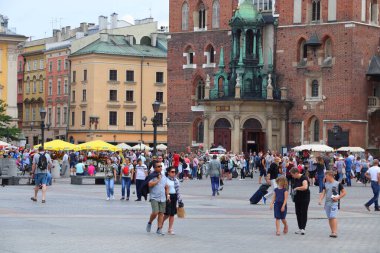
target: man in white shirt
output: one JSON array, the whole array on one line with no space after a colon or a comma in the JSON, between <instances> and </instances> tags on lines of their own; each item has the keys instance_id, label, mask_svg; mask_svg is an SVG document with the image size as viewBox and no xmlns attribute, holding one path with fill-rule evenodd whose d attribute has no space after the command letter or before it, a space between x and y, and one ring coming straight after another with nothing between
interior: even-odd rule
<instances>
[{"instance_id":1,"label":"man in white shirt","mask_svg":"<svg viewBox=\"0 0 380 253\"><path fill-rule=\"evenodd\" d=\"M66 172L69 167L69 158L67 153L65 152L63 156L62 163L62 167L61 176L63 176L67 173Z\"/></svg>"},{"instance_id":2,"label":"man in white shirt","mask_svg":"<svg viewBox=\"0 0 380 253\"><path fill-rule=\"evenodd\" d=\"M380 177L380 172L379 161L380 160L377 159L373 160L373 166L369 168L367 172L365 174L368 179L371 180L371 185L373 192L374 195L373 198L368 201L365 205L366 209L370 212L370 208L369 208L373 203L375 206L375 211L380 211L378 201L379 195L379 191L380 185L379 187Z\"/></svg>"}]
</instances>

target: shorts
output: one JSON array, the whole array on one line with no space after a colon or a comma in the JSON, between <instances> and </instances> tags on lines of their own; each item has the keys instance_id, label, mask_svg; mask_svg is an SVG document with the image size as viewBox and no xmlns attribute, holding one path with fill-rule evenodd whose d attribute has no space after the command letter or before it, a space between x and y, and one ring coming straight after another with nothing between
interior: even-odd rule
<instances>
[{"instance_id":1,"label":"shorts","mask_svg":"<svg viewBox=\"0 0 380 253\"><path fill-rule=\"evenodd\" d=\"M338 210L338 204L334 204L330 205L325 205L325 211L328 219L333 219L337 218Z\"/></svg>"},{"instance_id":2,"label":"shorts","mask_svg":"<svg viewBox=\"0 0 380 253\"><path fill-rule=\"evenodd\" d=\"M70 162L70 168L75 168L76 163L74 162Z\"/></svg>"},{"instance_id":3,"label":"shorts","mask_svg":"<svg viewBox=\"0 0 380 253\"><path fill-rule=\"evenodd\" d=\"M230 172L228 168L225 168L224 171L225 173L229 173Z\"/></svg>"},{"instance_id":4,"label":"shorts","mask_svg":"<svg viewBox=\"0 0 380 253\"><path fill-rule=\"evenodd\" d=\"M41 185L46 185L48 180L48 178L47 173L39 173L37 174L36 174L34 178L35 182L35 184L36 186Z\"/></svg>"},{"instance_id":5,"label":"shorts","mask_svg":"<svg viewBox=\"0 0 380 253\"><path fill-rule=\"evenodd\" d=\"M177 213L177 194L170 194L170 202L166 202L166 206L165 215L170 216L175 216Z\"/></svg>"},{"instance_id":6,"label":"shorts","mask_svg":"<svg viewBox=\"0 0 380 253\"><path fill-rule=\"evenodd\" d=\"M275 201L274 206L274 218L277 219L286 219L287 211L287 205L285 205L285 211L283 212L281 212L281 210L283 203L276 203Z\"/></svg>"},{"instance_id":7,"label":"shorts","mask_svg":"<svg viewBox=\"0 0 380 253\"><path fill-rule=\"evenodd\" d=\"M166 206L166 202L158 202L157 200L153 200L153 198L151 201L152 213L165 213Z\"/></svg>"},{"instance_id":8,"label":"shorts","mask_svg":"<svg viewBox=\"0 0 380 253\"><path fill-rule=\"evenodd\" d=\"M264 176L264 178L267 174L266 170L264 168L260 168L260 177Z\"/></svg>"},{"instance_id":9,"label":"shorts","mask_svg":"<svg viewBox=\"0 0 380 253\"><path fill-rule=\"evenodd\" d=\"M314 178L316 174L316 170L312 171L309 171L309 176L310 178Z\"/></svg>"}]
</instances>

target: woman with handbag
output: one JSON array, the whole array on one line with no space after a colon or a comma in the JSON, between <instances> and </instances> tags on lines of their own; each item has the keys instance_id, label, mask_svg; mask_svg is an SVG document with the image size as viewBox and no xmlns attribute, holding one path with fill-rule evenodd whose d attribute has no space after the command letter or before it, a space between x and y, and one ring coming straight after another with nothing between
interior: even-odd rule
<instances>
[{"instance_id":1,"label":"woman with handbag","mask_svg":"<svg viewBox=\"0 0 380 253\"><path fill-rule=\"evenodd\" d=\"M164 218L164 223L168 218L169 220L169 224L168 233L169 235L173 235L175 234L173 228L174 221L174 217L177 213L177 201L181 209L184 205L179 191L179 181L176 177L176 170L174 166L170 166L172 167L167 168L167 184L169 188L169 192L170 198L167 199L166 208Z\"/></svg>"},{"instance_id":2,"label":"woman with handbag","mask_svg":"<svg viewBox=\"0 0 380 253\"><path fill-rule=\"evenodd\" d=\"M310 196L309 183L307 177L299 172L298 168L292 168L290 171L291 175L294 179L293 183L292 192L293 197L292 198L295 204L295 209L299 230L294 233L304 235L307 222L307 214L310 201Z\"/></svg>"},{"instance_id":3,"label":"woman with handbag","mask_svg":"<svg viewBox=\"0 0 380 253\"><path fill-rule=\"evenodd\" d=\"M107 161L107 163L105 167L105 179L104 179L106 187L107 196L106 200L115 199L114 196L114 183L116 180L116 173L117 165L112 163L111 157L110 159L108 156Z\"/></svg>"}]
</instances>

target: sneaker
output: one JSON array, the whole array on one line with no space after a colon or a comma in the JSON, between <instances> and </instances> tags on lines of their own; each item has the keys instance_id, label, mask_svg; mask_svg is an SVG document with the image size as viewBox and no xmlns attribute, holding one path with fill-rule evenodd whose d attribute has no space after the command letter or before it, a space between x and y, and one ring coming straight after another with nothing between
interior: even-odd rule
<instances>
[{"instance_id":1,"label":"sneaker","mask_svg":"<svg viewBox=\"0 0 380 253\"><path fill-rule=\"evenodd\" d=\"M111 199L114 200L115 200L115 198L112 194Z\"/></svg>"},{"instance_id":2,"label":"sneaker","mask_svg":"<svg viewBox=\"0 0 380 253\"><path fill-rule=\"evenodd\" d=\"M301 229L301 235L305 235L305 230L303 229Z\"/></svg>"},{"instance_id":3,"label":"sneaker","mask_svg":"<svg viewBox=\"0 0 380 253\"><path fill-rule=\"evenodd\" d=\"M374 211L380 211L380 208L375 208Z\"/></svg>"},{"instance_id":4,"label":"sneaker","mask_svg":"<svg viewBox=\"0 0 380 253\"><path fill-rule=\"evenodd\" d=\"M137 199L134 201L141 201L141 199Z\"/></svg>"},{"instance_id":5,"label":"sneaker","mask_svg":"<svg viewBox=\"0 0 380 253\"><path fill-rule=\"evenodd\" d=\"M165 235L162 231L162 229L157 229L157 230L156 234L159 235L164 236Z\"/></svg>"},{"instance_id":6,"label":"sneaker","mask_svg":"<svg viewBox=\"0 0 380 253\"><path fill-rule=\"evenodd\" d=\"M263 197L263 202L265 206L266 204L266 199L267 198Z\"/></svg>"},{"instance_id":7,"label":"sneaker","mask_svg":"<svg viewBox=\"0 0 380 253\"><path fill-rule=\"evenodd\" d=\"M220 195L219 191L216 192L218 196Z\"/></svg>"},{"instance_id":8,"label":"sneaker","mask_svg":"<svg viewBox=\"0 0 380 253\"><path fill-rule=\"evenodd\" d=\"M108 201L111 199L108 197L105 199Z\"/></svg>"},{"instance_id":9,"label":"sneaker","mask_svg":"<svg viewBox=\"0 0 380 253\"><path fill-rule=\"evenodd\" d=\"M149 234L151 231L152 224L150 223L148 223L146 227L146 230Z\"/></svg>"},{"instance_id":10,"label":"sneaker","mask_svg":"<svg viewBox=\"0 0 380 253\"><path fill-rule=\"evenodd\" d=\"M370 210L369 206L365 205L364 205L367 210L370 211Z\"/></svg>"},{"instance_id":11,"label":"sneaker","mask_svg":"<svg viewBox=\"0 0 380 253\"><path fill-rule=\"evenodd\" d=\"M120 200L124 200L126 198L122 197L121 196Z\"/></svg>"},{"instance_id":12,"label":"sneaker","mask_svg":"<svg viewBox=\"0 0 380 253\"><path fill-rule=\"evenodd\" d=\"M299 230L294 233L296 234L302 234L302 230Z\"/></svg>"},{"instance_id":13,"label":"sneaker","mask_svg":"<svg viewBox=\"0 0 380 253\"><path fill-rule=\"evenodd\" d=\"M126 198L126 201L129 201L129 198Z\"/></svg>"}]
</instances>

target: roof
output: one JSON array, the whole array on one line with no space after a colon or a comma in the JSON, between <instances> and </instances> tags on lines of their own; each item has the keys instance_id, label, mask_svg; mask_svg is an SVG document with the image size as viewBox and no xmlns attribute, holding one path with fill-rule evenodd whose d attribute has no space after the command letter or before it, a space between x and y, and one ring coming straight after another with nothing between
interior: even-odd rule
<instances>
[{"instance_id":1,"label":"roof","mask_svg":"<svg viewBox=\"0 0 380 253\"><path fill-rule=\"evenodd\" d=\"M116 55L127 56L146 57L167 58L167 52L161 48L164 44L162 41L158 43L159 45L158 47L154 47L146 45L130 45L127 41L123 35L108 35L108 41L102 41L102 39L99 39L72 54L71 56L76 56L90 54L99 54Z\"/></svg>"},{"instance_id":2,"label":"roof","mask_svg":"<svg viewBox=\"0 0 380 253\"><path fill-rule=\"evenodd\" d=\"M380 76L380 56L375 56L377 55L373 56L370 62L368 70L366 75L369 76Z\"/></svg>"},{"instance_id":3,"label":"roof","mask_svg":"<svg viewBox=\"0 0 380 253\"><path fill-rule=\"evenodd\" d=\"M244 20L251 21L253 21L257 19L258 13L256 8L254 7L253 2L252 0L244 0L239 6L235 13L234 18L238 18L238 17Z\"/></svg>"}]
</instances>

